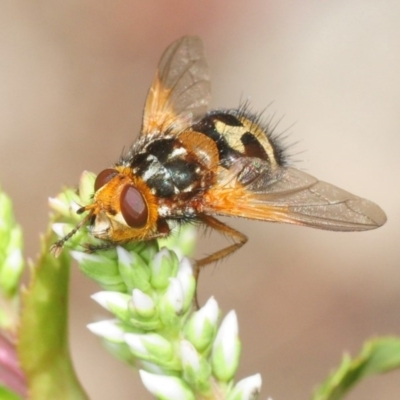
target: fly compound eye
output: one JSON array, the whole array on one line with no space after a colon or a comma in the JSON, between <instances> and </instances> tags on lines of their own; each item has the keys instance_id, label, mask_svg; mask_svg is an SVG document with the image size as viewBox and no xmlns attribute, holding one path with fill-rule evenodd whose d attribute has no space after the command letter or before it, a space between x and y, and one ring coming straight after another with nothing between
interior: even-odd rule
<instances>
[{"instance_id":1,"label":"fly compound eye","mask_svg":"<svg viewBox=\"0 0 400 400\"><path fill-rule=\"evenodd\" d=\"M109 168L104 170L100 172L96 178L94 186L94 188L96 192L113 178L118 174L118 171L114 169Z\"/></svg>"},{"instance_id":2,"label":"fly compound eye","mask_svg":"<svg viewBox=\"0 0 400 400\"><path fill-rule=\"evenodd\" d=\"M142 195L138 189L133 186L128 185L124 187L121 193L120 202L121 211L124 218L126 222L130 227L137 228L143 227L147 223L148 215L148 210L147 205Z\"/></svg>"}]
</instances>

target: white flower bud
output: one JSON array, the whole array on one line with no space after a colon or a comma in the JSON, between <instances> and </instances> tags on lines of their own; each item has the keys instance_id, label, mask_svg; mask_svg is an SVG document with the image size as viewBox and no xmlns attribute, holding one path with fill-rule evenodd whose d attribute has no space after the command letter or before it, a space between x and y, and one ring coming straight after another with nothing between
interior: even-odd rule
<instances>
[{"instance_id":1,"label":"white flower bud","mask_svg":"<svg viewBox=\"0 0 400 400\"><path fill-rule=\"evenodd\" d=\"M221 382L226 382L232 379L237 369L239 361L240 351L240 343L238 337L238 325L236 313L234 311L230 311L223 320L217 333L216 339L213 344L211 359L214 374Z\"/></svg>"},{"instance_id":2,"label":"white flower bud","mask_svg":"<svg viewBox=\"0 0 400 400\"><path fill-rule=\"evenodd\" d=\"M130 296L122 293L109 291L102 291L94 294L90 297L94 300L104 308L112 312L116 309L126 310L130 299Z\"/></svg>"},{"instance_id":3,"label":"white flower bud","mask_svg":"<svg viewBox=\"0 0 400 400\"><path fill-rule=\"evenodd\" d=\"M132 294L131 303L135 311L140 315L144 317L150 317L154 315L155 309L155 305L153 299L149 296L138 289L133 289Z\"/></svg>"},{"instance_id":4,"label":"white flower bud","mask_svg":"<svg viewBox=\"0 0 400 400\"><path fill-rule=\"evenodd\" d=\"M257 399L261 389L262 380L260 374L256 374L245 378L241 380L237 383L229 394L228 400L255 400Z\"/></svg>"},{"instance_id":5,"label":"white flower bud","mask_svg":"<svg viewBox=\"0 0 400 400\"><path fill-rule=\"evenodd\" d=\"M119 320L105 320L88 324L87 327L91 332L112 342L121 343L124 341L124 331L119 325Z\"/></svg>"},{"instance_id":6,"label":"white flower bud","mask_svg":"<svg viewBox=\"0 0 400 400\"><path fill-rule=\"evenodd\" d=\"M180 379L176 377L170 376L158 375L147 372L141 369L139 372L141 378L144 385L155 397L160 398L164 400L195 400L195 397L193 393L185 383Z\"/></svg>"}]
</instances>

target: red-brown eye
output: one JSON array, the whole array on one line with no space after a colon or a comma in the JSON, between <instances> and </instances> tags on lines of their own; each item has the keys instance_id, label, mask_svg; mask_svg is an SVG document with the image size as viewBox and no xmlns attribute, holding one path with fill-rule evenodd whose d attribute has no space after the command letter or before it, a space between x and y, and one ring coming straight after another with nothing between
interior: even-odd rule
<instances>
[{"instance_id":1,"label":"red-brown eye","mask_svg":"<svg viewBox=\"0 0 400 400\"><path fill-rule=\"evenodd\" d=\"M94 188L96 192L118 174L118 173L119 172L114 169L105 169L99 173L95 181Z\"/></svg>"},{"instance_id":2,"label":"red-brown eye","mask_svg":"<svg viewBox=\"0 0 400 400\"><path fill-rule=\"evenodd\" d=\"M148 210L147 205L141 193L133 186L126 185L121 193L120 202L121 211L124 218L127 224L131 227L138 228L143 227L147 223L148 215Z\"/></svg>"}]
</instances>

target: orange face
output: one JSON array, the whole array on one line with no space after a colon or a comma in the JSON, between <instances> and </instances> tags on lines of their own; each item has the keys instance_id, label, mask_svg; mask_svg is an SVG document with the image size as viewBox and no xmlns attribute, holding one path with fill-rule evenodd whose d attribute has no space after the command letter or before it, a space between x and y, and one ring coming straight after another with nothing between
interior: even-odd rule
<instances>
[{"instance_id":1,"label":"orange face","mask_svg":"<svg viewBox=\"0 0 400 400\"><path fill-rule=\"evenodd\" d=\"M134 240L142 240L151 238L157 235L157 206L155 197L151 192L146 184L139 178L134 176L129 168L121 167L117 167L114 169L104 169L96 178L94 189L95 190L94 199L92 204L81 209L80 212L89 211L94 218L94 223L92 229L92 234L97 238L115 242L126 242Z\"/></svg>"}]
</instances>

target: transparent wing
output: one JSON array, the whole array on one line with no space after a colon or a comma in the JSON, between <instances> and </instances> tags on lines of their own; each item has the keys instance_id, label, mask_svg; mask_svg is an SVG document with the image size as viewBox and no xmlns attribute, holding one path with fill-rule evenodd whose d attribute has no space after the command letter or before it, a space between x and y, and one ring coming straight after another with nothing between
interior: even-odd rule
<instances>
[{"instance_id":1,"label":"transparent wing","mask_svg":"<svg viewBox=\"0 0 400 400\"><path fill-rule=\"evenodd\" d=\"M207 205L206 212L229 216L235 216L277 222L282 222L303 225L321 229L340 231L359 231L377 228L386 222L386 216L380 207L372 202L354 195L328 183L320 181L312 176L292 168L281 167L272 173L267 165L262 166L258 161L257 165L250 164L251 168L241 166L241 173L237 174L237 171L230 171L220 181L206 196Z\"/></svg>"},{"instance_id":2,"label":"transparent wing","mask_svg":"<svg viewBox=\"0 0 400 400\"><path fill-rule=\"evenodd\" d=\"M168 130L179 132L186 128L205 114L207 110L211 92L209 72L203 49L203 45L200 38L192 36L185 36L171 44L166 50L162 56L153 82L147 97L144 113L142 129L142 134L146 135Z\"/></svg>"}]
</instances>

